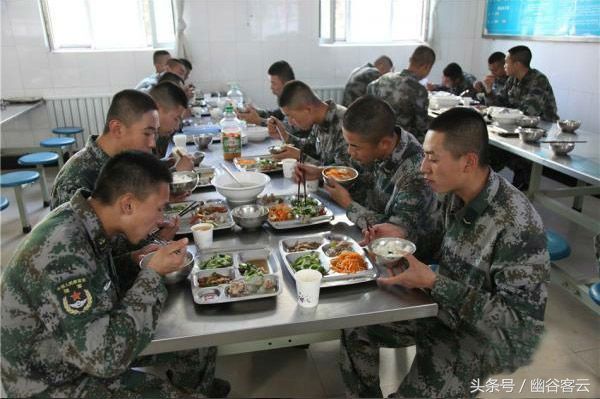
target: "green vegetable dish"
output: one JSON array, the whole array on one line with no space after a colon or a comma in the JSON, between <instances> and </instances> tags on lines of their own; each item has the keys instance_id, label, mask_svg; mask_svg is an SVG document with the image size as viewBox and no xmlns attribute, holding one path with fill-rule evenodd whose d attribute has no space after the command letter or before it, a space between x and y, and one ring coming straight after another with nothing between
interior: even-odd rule
<instances>
[{"instance_id":1,"label":"green vegetable dish","mask_svg":"<svg viewBox=\"0 0 600 399\"><path fill-rule=\"evenodd\" d=\"M263 270L259 267L256 265L252 263L240 263L239 266L239 270L242 275L247 279L248 279L255 276L263 276L264 274Z\"/></svg>"},{"instance_id":2,"label":"green vegetable dish","mask_svg":"<svg viewBox=\"0 0 600 399\"><path fill-rule=\"evenodd\" d=\"M233 266L233 259L231 255L223 254L217 254L208 259L200 264L200 269L213 269Z\"/></svg>"},{"instance_id":3,"label":"green vegetable dish","mask_svg":"<svg viewBox=\"0 0 600 399\"><path fill-rule=\"evenodd\" d=\"M328 273L321 264L318 253L314 252L302 256L296 259L290 266L296 271L307 269L311 269L319 271L322 275L326 275Z\"/></svg>"},{"instance_id":4,"label":"green vegetable dish","mask_svg":"<svg viewBox=\"0 0 600 399\"><path fill-rule=\"evenodd\" d=\"M315 200L311 198L307 198L305 202L304 199L296 200L291 201L292 207L292 212L295 216L306 217L314 217L319 216L325 214L325 208L321 205Z\"/></svg>"}]
</instances>

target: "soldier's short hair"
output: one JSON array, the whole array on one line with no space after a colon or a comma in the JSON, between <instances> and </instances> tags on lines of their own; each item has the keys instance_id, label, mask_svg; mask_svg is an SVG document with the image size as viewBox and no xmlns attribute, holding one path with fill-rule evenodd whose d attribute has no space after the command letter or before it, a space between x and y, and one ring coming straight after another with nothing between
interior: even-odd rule
<instances>
[{"instance_id":1,"label":"soldier's short hair","mask_svg":"<svg viewBox=\"0 0 600 399\"><path fill-rule=\"evenodd\" d=\"M192 65L190 61L184 58L179 58L180 62L185 66L188 71L192 71L193 68Z\"/></svg>"},{"instance_id":2,"label":"soldier's short hair","mask_svg":"<svg viewBox=\"0 0 600 399\"><path fill-rule=\"evenodd\" d=\"M109 132L109 123L113 120L118 120L126 126L130 126L141 119L146 112L158 110L156 103L151 96L138 90L127 89L119 92L114 96L110 105L107 115L103 133Z\"/></svg>"},{"instance_id":3,"label":"soldier's short hair","mask_svg":"<svg viewBox=\"0 0 600 399\"><path fill-rule=\"evenodd\" d=\"M166 82L170 82L180 86L184 84L184 82L182 78L176 74L171 72L166 72L162 73L158 80L158 84Z\"/></svg>"},{"instance_id":4,"label":"soldier's short hair","mask_svg":"<svg viewBox=\"0 0 600 399\"><path fill-rule=\"evenodd\" d=\"M431 122L429 129L430 130L445 134L444 147L456 157L471 153L477 153L480 167L489 165L489 141L486 123L480 113L472 109L466 108L453 108L443 113Z\"/></svg>"},{"instance_id":5,"label":"soldier's short hair","mask_svg":"<svg viewBox=\"0 0 600 399\"><path fill-rule=\"evenodd\" d=\"M501 52L493 52L488 58L488 64L492 64L502 62L504 65L505 59L505 54Z\"/></svg>"},{"instance_id":6,"label":"soldier's short hair","mask_svg":"<svg viewBox=\"0 0 600 399\"><path fill-rule=\"evenodd\" d=\"M180 65L186 68L186 67L185 63L181 60L176 58L172 58L167 61L167 66L172 67L170 68L177 66L175 65Z\"/></svg>"},{"instance_id":7,"label":"soldier's short hair","mask_svg":"<svg viewBox=\"0 0 600 399\"><path fill-rule=\"evenodd\" d=\"M295 75L292 68L289 63L283 60L279 60L281 61L274 62L269 68L267 72L269 76L276 76L280 78L283 82L287 82L295 79Z\"/></svg>"},{"instance_id":8,"label":"soldier's short hair","mask_svg":"<svg viewBox=\"0 0 600 399\"><path fill-rule=\"evenodd\" d=\"M307 84L301 81L295 80L286 83L278 100L279 107L284 107L295 108L301 106L319 103L321 100Z\"/></svg>"},{"instance_id":9,"label":"soldier's short hair","mask_svg":"<svg viewBox=\"0 0 600 399\"><path fill-rule=\"evenodd\" d=\"M436 56L434 50L430 47L423 45L419 45L413 52L409 60L410 63L416 65L414 66L433 65L435 62Z\"/></svg>"},{"instance_id":10,"label":"soldier's short hair","mask_svg":"<svg viewBox=\"0 0 600 399\"><path fill-rule=\"evenodd\" d=\"M459 64L453 62L453 63L448 64L443 70L443 75L453 80L455 80L459 79L463 77L463 71Z\"/></svg>"},{"instance_id":11,"label":"soldier's short hair","mask_svg":"<svg viewBox=\"0 0 600 399\"><path fill-rule=\"evenodd\" d=\"M512 48L508 50L509 55L510 53L512 61L517 61L529 69L532 56L531 50L528 47L523 45L519 45Z\"/></svg>"},{"instance_id":12,"label":"soldier's short hair","mask_svg":"<svg viewBox=\"0 0 600 399\"><path fill-rule=\"evenodd\" d=\"M188 104L188 100L186 95L182 88L177 85L170 82L164 82L156 85L149 92L150 96L154 99L157 104L166 109L172 109L178 106L186 108Z\"/></svg>"},{"instance_id":13,"label":"soldier's short hair","mask_svg":"<svg viewBox=\"0 0 600 399\"><path fill-rule=\"evenodd\" d=\"M344 115L342 122L344 129L348 131L359 135L371 143L376 143L386 136L394 135L396 117L392 108L386 101L371 95L365 95L355 100L348 108Z\"/></svg>"},{"instance_id":14,"label":"soldier's short hair","mask_svg":"<svg viewBox=\"0 0 600 399\"><path fill-rule=\"evenodd\" d=\"M160 161L155 155L139 151L124 151L110 158L108 162L102 167L94 188L92 196L103 204L110 205L114 203L119 197L128 193L132 193L137 199L142 200L146 198L152 193L157 191L157 186L161 183L166 183L168 184L172 182L172 175L165 163Z\"/></svg>"},{"instance_id":15,"label":"soldier's short hair","mask_svg":"<svg viewBox=\"0 0 600 399\"><path fill-rule=\"evenodd\" d=\"M153 53L153 63L156 64L159 62L159 58L163 56L169 56L170 58L170 54L168 51L164 50L158 50Z\"/></svg>"},{"instance_id":16,"label":"soldier's short hair","mask_svg":"<svg viewBox=\"0 0 600 399\"><path fill-rule=\"evenodd\" d=\"M374 61L374 65L376 65L376 66L382 63L388 64L387 65L387 66L390 70L393 66L393 62L390 57L386 56L387 55L383 55L379 57Z\"/></svg>"}]
</instances>

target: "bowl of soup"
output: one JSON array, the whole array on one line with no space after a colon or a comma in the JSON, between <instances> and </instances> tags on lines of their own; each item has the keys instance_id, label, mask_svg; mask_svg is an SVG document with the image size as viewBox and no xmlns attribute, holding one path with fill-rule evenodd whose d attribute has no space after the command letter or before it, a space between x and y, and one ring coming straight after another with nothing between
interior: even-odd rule
<instances>
[{"instance_id":1,"label":"bowl of soup","mask_svg":"<svg viewBox=\"0 0 600 399\"><path fill-rule=\"evenodd\" d=\"M223 196L232 204L242 204L254 202L259 194L263 191L265 187L270 181L270 177L264 173L254 172L234 172L236 177L241 184L239 184L227 174L221 174L214 177L211 182L217 192Z\"/></svg>"},{"instance_id":2,"label":"bowl of soup","mask_svg":"<svg viewBox=\"0 0 600 399\"><path fill-rule=\"evenodd\" d=\"M355 180L358 176L358 171L354 168L342 166L331 166L323 169L322 174L325 179L332 179L343 185L349 184Z\"/></svg>"}]
</instances>

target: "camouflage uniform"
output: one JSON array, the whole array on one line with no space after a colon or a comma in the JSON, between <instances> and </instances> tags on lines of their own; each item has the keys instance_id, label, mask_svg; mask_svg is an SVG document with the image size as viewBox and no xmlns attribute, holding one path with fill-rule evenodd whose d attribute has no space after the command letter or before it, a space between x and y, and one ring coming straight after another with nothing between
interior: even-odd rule
<instances>
[{"instance_id":1,"label":"camouflage uniform","mask_svg":"<svg viewBox=\"0 0 600 399\"><path fill-rule=\"evenodd\" d=\"M365 65L357 68L352 71L344 89L342 105L348 107L353 101L367 93L367 86L373 81L379 78L381 75L378 69L370 62Z\"/></svg>"},{"instance_id":2,"label":"camouflage uniform","mask_svg":"<svg viewBox=\"0 0 600 399\"><path fill-rule=\"evenodd\" d=\"M439 271L434 287L430 292L432 299L440 306L437 317L343 330L341 370L348 392L355 396L381 397L378 373L378 347L400 347L417 344L417 354L408 374L393 396L418 397L455 397L474 396L469 384L475 379L508 370L512 371L529 362L541 338L544 328L544 316L550 268L543 227L540 217L524 195L511 186L504 178L491 171L487 183L477 197L466 206L455 194L446 195L439 213L435 233L430 237L439 249Z\"/></svg>"},{"instance_id":3,"label":"camouflage uniform","mask_svg":"<svg viewBox=\"0 0 600 399\"><path fill-rule=\"evenodd\" d=\"M490 105L495 105L520 109L525 114L531 116L539 116L543 120L553 122L559 120L556 103L552 88L546 76L535 69L530 69L527 73L520 81L514 77L509 77L504 88L497 95L491 94L486 96L486 102Z\"/></svg>"},{"instance_id":4,"label":"camouflage uniform","mask_svg":"<svg viewBox=\"0 0 600 399\"><path fill-rule=\"evenodd\" d=\"M111 158L98 145L96 141L99 136L90 136L85 147L70 158L59 172L55 180L51 195L51 210L66 202L68 202L78 189L83 188L92 191L94 187L101 168Z\"/></svg>"},{"instance_id":5,"label":"camouflage uniform","mask_svg":"<svg viewBox=\"0 0 600 399\"><path fill-rule=\"evenodd\" d=\"M342 121L346 108L336 104L331 100L327 100L328 108L324 121L321 125L314 124L307 138L303 139L298 136L290 135L287 141L298 148L303 148L306 155L305 161L320 165L346 164L349 160L349 156L347 152L347 148L342 131Z\"/></svg>"},{"instance_id":6,"label":"camouflage uniform","mask_svg":"<svg viewBox=\"0 0 600 399\"><path fill-rule=\"evenodd\" d=\"M138 90L147 93L155 86L158 84L158 79L160 78L161 74L162 73L153 73L153 74L145 78L141 81L135 86L135 90Z\"/></svg>"},{"instance_id":7,"label":"camouflage uniform","mask_svg":"<svg viewBox=\"0 0 600 399\"><path fill-rule=\"evenodd\" d=\"M428 125L428 109L429 103L427 89L419 83L418 77L406 69L399 73L388 73L368 85L367 92L388 102L393 109L396 115L396 125L406 130L414 135L421 144L426 134Z\"/></svg>"},{"instance_id":8,"label":"camouflage uniform","mask_svg":"<svg viewBox=\"0 0 600 399\"><path fill-rule=\"evenodd\" d=\"M491 90L492 96L493 96L497 95L503 91L506 85L508 80L508 76L506 74L505 76L499 77L495 77L494 81L492 85Z\"/></svg>"},{"instance_id":9,"label":"camouflage uniform","mask_svg":"<svg viewBox=\"0 0 600 399\"><path fill-rule=\"evenodd\" d=\"M467 95L472 96L475 94L474 88L474 84L477 80L475 76L469 73L463 72L462 78L452 87L448 87L441 85L434 85L433 91L444 91L449 92L455 95L459 95L468 89Z\"/></svg>"},{"instance_id":10,"label":"camouflage uniform","mask_svg":"<svg viewBox=\"0 0 600 399\"><path fill-rule=\"evenodd\" d=\"M349 190L353 200L346 212L348 218L362 228L366 228L366 219L372 225L379 223L388 222L398 225L406 230L409 234L408 239L416 243L418 248L422 247L421 239L429 239L428 234L432 224L431 215L433 215L437 204L435 196L424 180L420 171L420 166L424 155L422 147L410 133L397 128L398 143L392 154L387 159L379 160L368 166L363 166L361 173L355 184Z\"/></svg>"},{"instance_id":11,"label":"camouflage uniform","mask_svg":"<svg viewBox=\"0 0 600 399\"><path fill-rule=\"evenodd\" d=\"M146 366L152 362L138 356L152 340L159 314L167 296L163 278L151 269L141 269L127 290L121 271L122 265L114 263L110 249L110 239L105 233L98 218L86 199L89 193L80 191L76 193L70 201L49 214L20 245L3 274L0 291L2 301L1 316L1 369L3 386L9 396L109 397L174 397L183 393L169 383L150 375L130 370L132 363L138 360ZM186 389L192 385L205 392L205 383L211 383L214 376L214 349L166 354L162 359L172 370L172 382L194 377L179 387ZM178 364L169 363L168 359L179 360Z\"/></svg>"},{"instance_id":12,"label":"camouflage uniform","mask_svg":"<svg viewBox=\"0 0 600 399\"><path fill-rule=\"evenodd\" d=\"M172 141L172 140L173 134L175 133L164 136L165 135L157 135L156 142L156 146L154 152L155 155L159 158L163 158L166 156L168 148Z\"/></svg>"}]
</instances>

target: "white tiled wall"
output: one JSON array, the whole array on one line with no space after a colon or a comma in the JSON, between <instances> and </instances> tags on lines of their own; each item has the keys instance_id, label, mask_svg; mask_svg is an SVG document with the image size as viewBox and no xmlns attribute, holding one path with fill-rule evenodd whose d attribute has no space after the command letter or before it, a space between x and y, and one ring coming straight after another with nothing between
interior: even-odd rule
<instances>
[{"instance_id":1,"label":"white tiled wall","mask_svg":"<svg viewBox=\"0 0 600 399\"><path fill-rule=\"evenodd\" d=\"M343 85L351 69L386 53L395 61L397 71L403 68L414 46L387 46L323 47L318 45L318 0L185 0L184 16L187 26L186 33L194 67L192 79L202 90L226 90L228 82L237 81L246 95L258 105L274 106L274 98L270 92L266 71L271 63L283 58L292 64L298 78L314 86ZM1 85L2 96L104 94L131 87L152 72L151 51L76 53L50 53L46 47L38 0L0 0L2 57ZM560 116L582 120L587 130L600 131L600 117L598 99L600 92L600 44L548 42L527 42L534 52L533 65L547 74L556 92ZM430 81L440 81L442 67L453 60L480 78L486 74L486 58L492 51L505 51L517 43L513 41L482 39L481 34L484 9L484 0L437 0L435 4L432 44L438 55L438 60L430 76ZM11 126L3 126L4 133Z\"/></svg>"}]
</instances>

